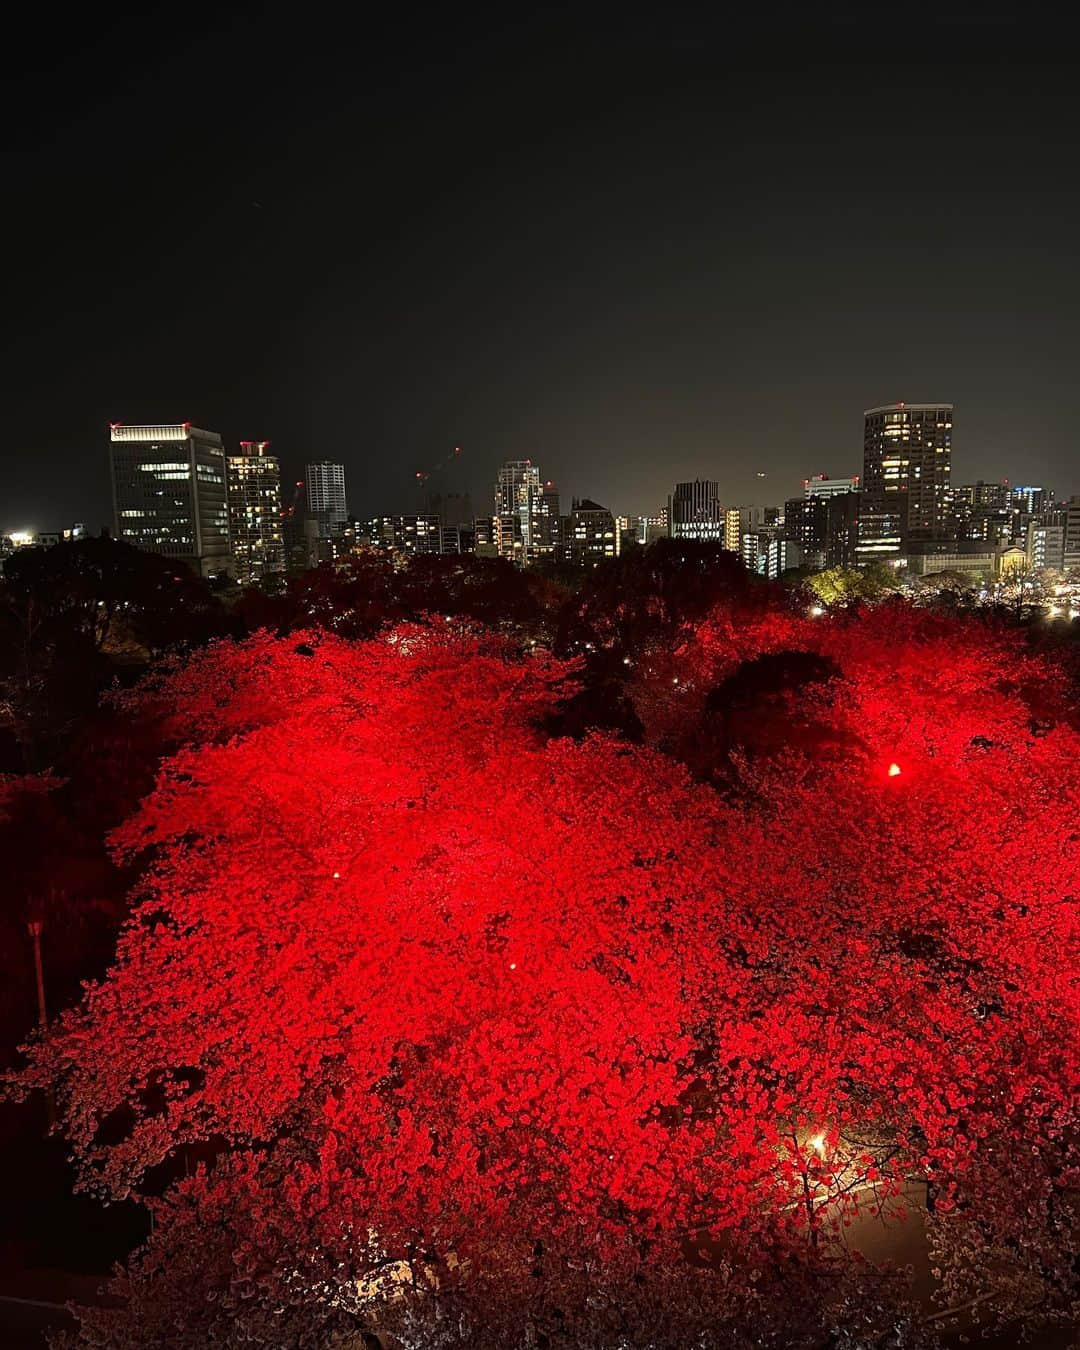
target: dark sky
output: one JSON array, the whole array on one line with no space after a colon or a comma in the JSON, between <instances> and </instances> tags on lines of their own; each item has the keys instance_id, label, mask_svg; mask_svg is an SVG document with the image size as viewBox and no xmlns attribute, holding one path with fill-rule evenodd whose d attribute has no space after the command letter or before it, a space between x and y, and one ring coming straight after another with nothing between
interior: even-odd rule
<instances>
[{"instance_id":1,"label":"dark sky","mask_svg":"<svg viewBox=\"0 0 1080 1350\"><path fill-rule=\"evenodd\" d=\"M1080 492L1076 388L1080 361L1080 87L1075 29L1031 6L927 9L885 6L624 9L400 7L342 18L320 5L116 9L62 24L51 6L7 34L3 94L5 265L1 528L108 520L106 422L190 420L227 437L272 438L291 479L306 457L342 458L353 511L416 508L412 477L458 443L479 510L499 459L531 455L562 488L631 512L655 506L679 476L717 476L731 503L783 500L807 473L860 471L862 408L897 399L955 402L954 480L1007 476Z\"/></svg>"}]
</instances>

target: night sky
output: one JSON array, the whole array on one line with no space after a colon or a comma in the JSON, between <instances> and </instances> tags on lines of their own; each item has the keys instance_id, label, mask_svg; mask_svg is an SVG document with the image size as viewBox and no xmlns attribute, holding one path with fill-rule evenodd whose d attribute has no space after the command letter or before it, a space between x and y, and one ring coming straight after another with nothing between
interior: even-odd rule
<instances>
[{"instance_id":1,"label":"night sky","mask_svg":"<svg viewBox=\"0 0 1080 1350\"><path fill-rule=\"evenodd\" d=\"M810 11L765 5L736 21L724 8L639 10L403 8L343 21L319 5L150 8L60 23L51 7L7 34L3 116L6 233L2 528L108 522L107 421L190 421L237 438L271 438L291 479L307 457L344 460L352 511L417 508L412 476L459 444L477 510L489 507L490 483L501 458L533 456L562 489L629 512L654 508L678 477L716 476L731 504L783 500L808 472L859 473L863 408L897 399L955 402L954 481L1005 476L1080 492L1076 391L1080 366L1080 102L1076 34L1038 11L985 4L974 11L850 5Z\"/></svg>"}]
</instances>

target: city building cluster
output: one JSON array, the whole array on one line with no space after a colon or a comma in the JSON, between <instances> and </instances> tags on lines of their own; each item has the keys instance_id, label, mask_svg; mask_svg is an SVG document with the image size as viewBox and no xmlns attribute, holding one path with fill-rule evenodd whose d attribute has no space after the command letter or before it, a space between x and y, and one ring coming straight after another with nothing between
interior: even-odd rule
<instances>
[{"instance_id":1,"label":"city building cluster","mask_svg":"<svg viewBox=\"0 0 1080 1350\"><path fill-rule=\"evenodd\" d=\"M741 556L750 569L774 578L792 568L860 567L881 561L918 577L950 571L984 582L1020 571L1066 571L1080 567L1080 495L1059 502L1048 486L981 481L954 485L951 474L953 411L951 403L897 403L865 411L862 474L842 478L820 473L804 480L801 493L773 506L725 506L715 481L676 484L667 512L672 537L716 540Z\"/></svg>"},{"instance_id":2,"label":"city building cluster","mask_svg":"<svg viewBox=\"0 0 1080 1350\"><path fill-rule=\"evenodd\" d=\"M459 447L430 473L416 473L416 512L359 517L348 510L344 464L327 460L309 462L302 479L283 492L280 463L265 440L241 441L236 454L227 450L220 435L183 423L145 425L111 424L109 442L115 537L184 563L205 578L227 574L241 584L338 560L372 547L400 555L469 553L508 560L526 568L546 563L585 568L665 537L712 541L740 556L750 570L773 579L793 569L855 568L883 562L916 577L948 572L987 582L1015 573L1080 570L1080 495L1058 500L1048 486L981 481L954 485L951 474L953 411L951 403L900 403L869 409L864 415L862 474L836 477L821 473L805 478L801 493L774 504L729 504L714 479L679 482L652 515L623 516L589 498L573 498L565 511L558 490L532 459L509 459L499 467L489 511L475 513L469 493L452 487ZM12 533L0 539L0 553L83 536L84 524L52 534Z\"/></svg>"}]
</instances>

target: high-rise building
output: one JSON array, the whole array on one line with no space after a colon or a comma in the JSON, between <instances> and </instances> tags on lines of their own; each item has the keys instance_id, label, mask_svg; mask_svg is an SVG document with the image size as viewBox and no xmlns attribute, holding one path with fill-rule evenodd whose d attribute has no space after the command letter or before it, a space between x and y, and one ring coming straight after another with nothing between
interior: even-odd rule
<instances>
[{"instance_id":1,"label":"high-rise building","mask_svg":"<svg viewBox=\"0 0 1080 1350\"><path fill-rule=\"evenodd\" d=\"M1065 570L1080 569L1080 496L1074 495L1064 505L1064 531L1063 564Z\"/></svg>"},{"instance_id":2,"label":"high-rise building","mask_svg":"<svg viewBox=\"0 0 1080 1350\"><path fill-rule=\"evenodd\" d=\"M225 572L232 567L225 455L220 435L184 424L127 425L116 423L110 427L110 453L116 537L139 547L181 561L205 577Z\"/></svg>"},{"instance_id":3,"label":"high-rise building","mask_svg":"<svg viewBox=\"0 0 1080 1350\"><path fill-rule=\"evenodd\" d=\"M804 566L804 557L801 549L796 542L777 536L771 537L761 534L759 541L754 570L771 580L776 580L786 571Z\"/></svg>"},{"instance_id":4,"label":"high-rise building","mask_svg":"<svg viewBox=\"0 0 1080 1350\"><path fill-rule=\"evenodd\" d=\"M569 519L566 552L568 561L579 566L594 566L601 561L619 556L621 551L621 535L618 523L610 510L588 499L574 499Z\"/></svg>"},{"instance_id":5,"label":"high-rise building","mask_svg":"<svg viewBox=\"0 0 1080 1350\"><path fill-rule=\"evenodd\" d=\"M858 477L829 478L825 475L818 475L803 481L804 497L790 499L785 503L783 535L800 547L805 567L820 568L853 565L856 556L858 521L861 499Z\"/></svg>"},{"instance_id":6,"label":"high-rise building","mask_svg":"<svg viewBox=\"0 0 1080 1350\"><path fill-rule=\"evenodd\" d=\"M358 537L360 541L408 555L443 553L443 528L440 517L434 513L412 515L380 516L361 523L358 528Z\"/></svg>"},{"instance_id":7,"label":"high-rise building","mask_svg":"<svg viewBox=\"0 0 1080 1350\"><path fill-rule=\"evenodd\" d=\"M498 555L523 564L528 564L553 551L558 519L558 496L553 484L542 484L539 467L530 459L506 461L499 469L494 494L494 540Z\"/></svg>"},{"instance_id":8,"label":"high-rise building","mask_svg":"<svg viewBox=\"0 0 1080 1350\"><path fill-rule=\"evenodd\" d=\"M318 521L320 531L335 535L345 527L348 517L347 510L344 465L331 461L320 461L306 464L306 485L307 509L309 515Z\"/></svg>"},{"instance_id":9,"label":"high-rise building","mask_svg":"<svg viewBox=\"0 0 1080 1350\"><path fill-rule=\"evenodd\" d=\"M807 495L785 501L783 534L785 538L797 544L808 567L820 569L826 567L826 548L828 529L828 504L831 498L827 496Z\"/></svg>"},{"instance_id":10,"label":"high-rise building","mask_svg":"<svg viewBox=\"0 0 1080 1350\"><path fill-rule=\"evenodd\" d=\"M729 551L741 556L742 550L742 511L737 506L726 510L724 514L724 547Z\"/></svg>"},{"instance_id":11,"label":"high-rise building","mask_svg":"<svg viewBox=\"0 0 1080 1350\"><path fill-rule=\"evenodd\" d=\"M782 513L780 508L749 505L738 508L738 554L748 569L768 576L767 560L770 556L782 558L794 555L797 547L793 541L784 541L792 544L791 550L771 550L771 544L784 538L781 519ZM797 564L783 563L785 567Z\"/></svg>"},{"instance_id":12,"label":"high-rise building","mask_svg":"<svg viewBox=\"0 0 1080 1350\"><path fill-rule=\"evenodd\" d=\"M941 403L896 404L866 410L864 414L864 464L858 550L860 562L899 557L912 543L939 540L948 536L953 405Z\"/></svg>"},{"instance_id":13,"label":"high-rise building","mask_svg":"<svg viewBox=\"0 0 1080 1350\"><path fill-rule=\"evenodd\" d=\"M832 495L826 498L825 567L851 567L855 565L857 556L859 521L862 498L861 490Z\"/></svg>"},{"instance_id":14,"label":"high-rise building","mask_svg":"<svg viewBox=\"0 0 1080 1350\"><path fill-rule=\"evenodd\" d=\"M1041 485L1013 485L1009 490L1011 504L1024 515L1034 517L1040 515L1052 506L1054 499L1053 490Z\"/></svg>"},{"instance_id":15,"label":"high-rise building","mask_svg":"<svg viewBox=\"0 0 1080 1350\"><path fill-rule=\"evenodd\" d=\"M230 526L237 581L246 584L285 570L285 555L282 525L280 468L278 459L268 453L270 441L240 441L240 454L227 456L227 472Z\"/></svg>"},{"instance_id":16,"label":"high-rise building","mask_svg":"<svg viewBox=\"0 0 1080 1350\"><path fill-rule=\"evenodd\" d=\"M973 483L956 485L951 488L948 497L947 517L950 536L959 541L974 541L994 544L1010 542L1014 537L1023 537L1026 521L1022 520L1020 508L1015 502L1007 480L988 482L980 480Z\"/></svg>"},{"instance_id":17,"label":"high-rise building","mask_svg":"<svg viewBox=\"0 0 1080 1350\"><path fill-rule=\"evenodd\" d=\"M953 489L953 500L962 500L974 509L993 510L1001 509L1009 504L1011 491L1007 480L991 481L978 480L973 483L956 485Z\"/></svg>"},{"instance_id":18,"label":"high-rise building","mask_svg":"<svg viewBox=\"0 0 1080 1350\"><path fill-rule=\"evenodd\" d=\"M725 539L725 511L720 501L718 482L711 480L695 480L691 482L677 483L668 501L669 533L673 539L712 540L723 544Z\"/></svg>"},{"instance_id":19,"label":"high-rise building","mask_svg":"<svg viewBox=\"0 0 1080 1350\"><path fill-rule=\"evenodd\" d=\"M1065 524L1049 524L1033 521L1027 526L1026 545L1028 564L1034 571L1055 570L1063 570L1065 563Z\"/></svg>"},{"instance_id":20,"label":"high-rise building","mask_svg":"<svg viewBox=\"0 0 1080 1350\"><path fill-rule=\"evenodd\" d=\"M560 514L560 495L557 487L553 481L549 480L543 484L540 495L539 548L542 553L558 553L562 545L562 518Z\"/></svg>"}]
</instances>

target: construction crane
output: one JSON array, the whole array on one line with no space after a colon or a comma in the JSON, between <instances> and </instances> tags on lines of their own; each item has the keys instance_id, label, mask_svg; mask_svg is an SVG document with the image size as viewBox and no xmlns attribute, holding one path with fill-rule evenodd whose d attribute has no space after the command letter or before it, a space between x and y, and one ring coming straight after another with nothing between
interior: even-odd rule
<instances>
[{"instance_id":1,"label":"construction crane","mask_svg":"<svg viewBox=\"0 0 1080 1350\"><path fill-rule=\"evenodd\" d=\"M418 470L415 474L415 480L418 486L422 488L432 476L440 473L459 458L462 452L460 446L455 446L450 452L428 470Z\"/></svg>"},{"instance_id":2,"label":"construction crane","mask_svg":"<svg viewBox=\"0 0 1080 1350\"><path fill-rule=\"evenodd\" d=\"M417 470L414 476L420 505L423 506L424 493L430 480L441 474L449 467L460 459L462 452L460 445L455 447L427 470Z\"/></svg>"}]
</instances>

